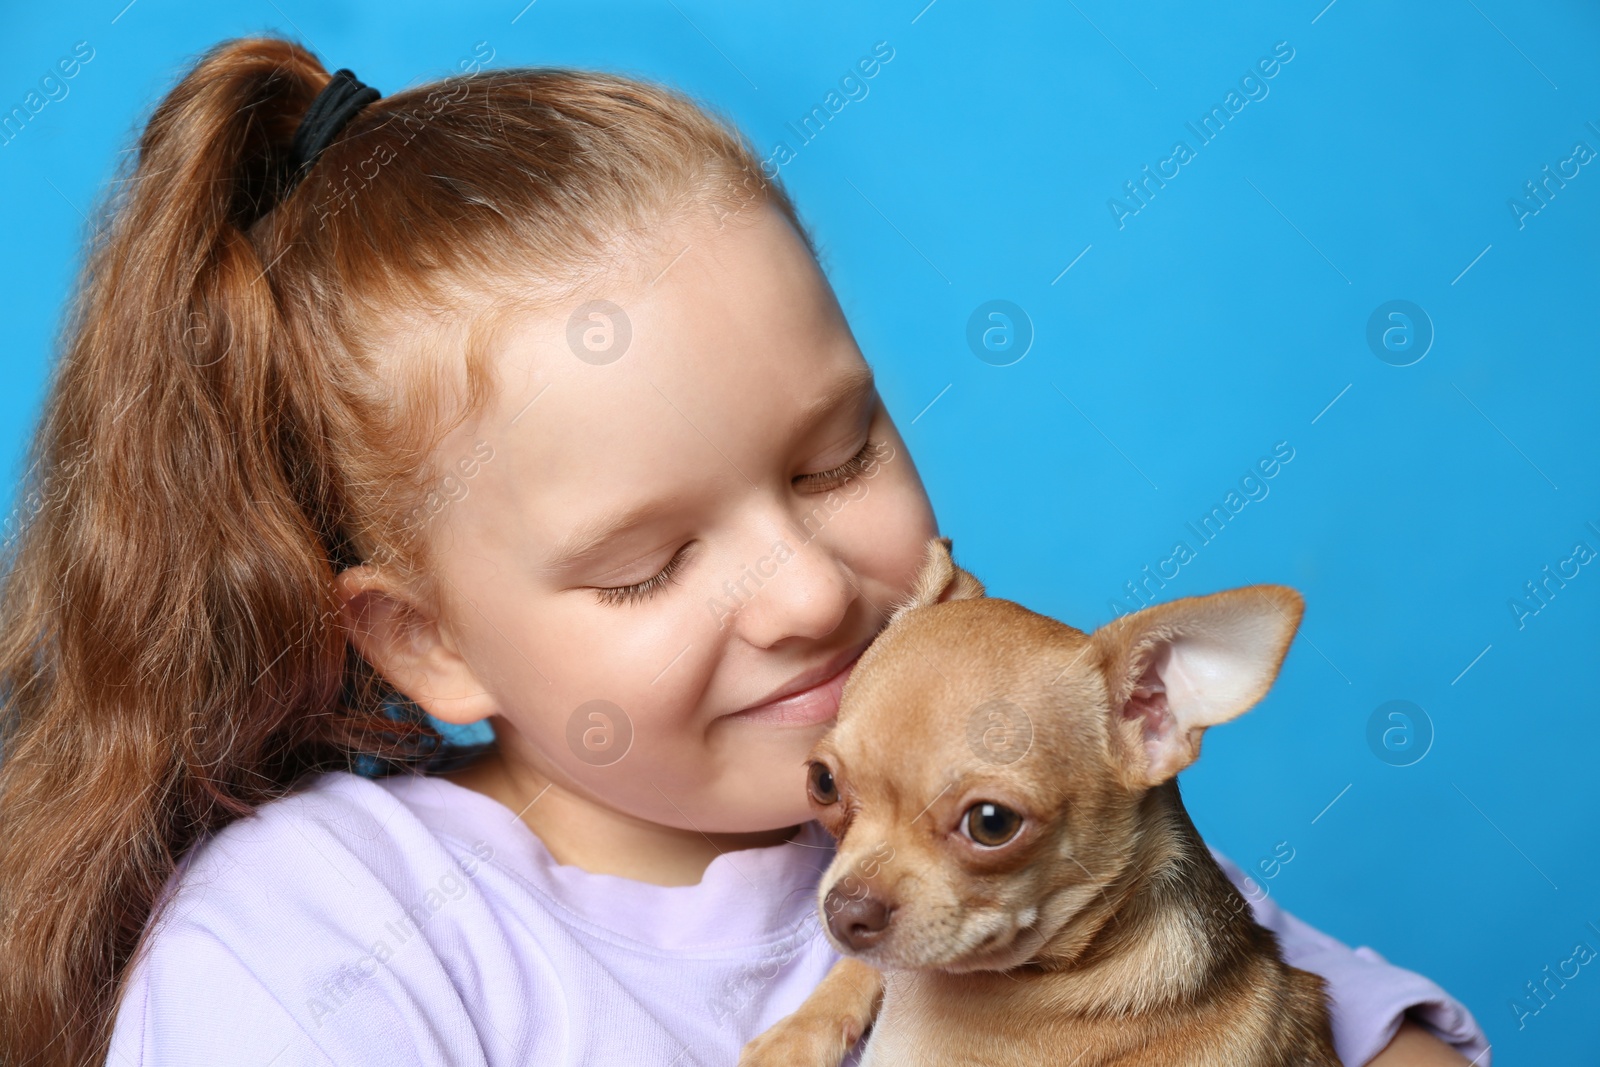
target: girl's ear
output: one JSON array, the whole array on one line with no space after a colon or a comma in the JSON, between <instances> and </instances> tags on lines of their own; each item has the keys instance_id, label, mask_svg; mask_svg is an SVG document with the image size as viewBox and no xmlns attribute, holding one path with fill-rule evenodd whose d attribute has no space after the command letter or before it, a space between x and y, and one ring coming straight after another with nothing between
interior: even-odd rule
<instances>
[{"instance_id":1,"label":"girl's ear","mask_svg":"<svg viewBox=\"0 0 1600 1067\"><path fill-rule=\"evenodd\" d=\"M926 545L924 561L911 593L893 606L888 619L890 623L915 608L948 601L982 597L986 595L984 586L974 576L954 564L950 550L953 541L947 537L934 537Z\"/></svg>"},{"instance_id":2,"label":"girl's ear","mask_svg":"<svg viewBox=\"0 0 1600 1067\"><path fill-rule=\"evenodd\" d=\"M1098 647L1110 705L1113 746L1122 764L1124 781L1133 789L1151 788L1168 780L1196 760L1205 728L1233 719L1257 703L1274 682L1303 613L1303 598L1294 590L1280 585L1258 585L1158 604L1118 618L1097 630L1091 638Z\"/></svg>"},{"instance_id":3,"label":"girl's ear","mask_svg":"<svg viewBox=\"0 0 1600 1067\"><path fill-rule=\"evenodd\" d=\"M344 570L334 581L344 624L357 651L388 682L438 720L462 726L482 720L498 711L497 704L467 663L446 639L436 618L424 610L407 591L396 588L376 566L364 565Z\"/></svg>"}]
</instances>

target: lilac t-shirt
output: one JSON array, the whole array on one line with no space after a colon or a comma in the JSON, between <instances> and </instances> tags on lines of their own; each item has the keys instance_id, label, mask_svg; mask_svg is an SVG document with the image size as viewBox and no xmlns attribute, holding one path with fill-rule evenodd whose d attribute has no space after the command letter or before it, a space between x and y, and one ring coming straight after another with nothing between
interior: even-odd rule
<instances>
[{"instance_id":1,"label":"lilac t-shirt","mask_svg":"<svg viewBox=\"0 0 1600 1067\"><path fill-rule=\"evenodd\" d=\"M167 886L172 903L141 941L114 1024L110 1067L241 1067L465 1065L624 1065L628 1067L731 1067L745 1042L800 1005L838 958L821 931L814 895L833 850L832 839L813 821L791 843L719 855L696 886L664 887L558 864L533 832L500 802L441 778L405 775L376 780L330 771L220 831L185 856ZM1279 934L1288 961L1329 979L1338 1052L1346 1065L1364 1064L1390 1041L1407 1009L1482 1067L1489 1065L1484 1035L1465 1008L1424 977L1389 965L1368 948L1351 950L1263 900L1253 905L1258 920ZM1243 873L1223 860L1230 878L1243 885Z\"/></svg>"}]
</instances>

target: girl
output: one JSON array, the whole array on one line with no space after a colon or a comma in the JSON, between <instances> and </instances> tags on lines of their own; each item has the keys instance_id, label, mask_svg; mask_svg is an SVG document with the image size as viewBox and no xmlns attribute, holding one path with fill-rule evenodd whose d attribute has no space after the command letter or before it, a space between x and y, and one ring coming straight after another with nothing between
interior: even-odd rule
<instances>
[{"instance_id":1,"label":"girl","mask_svg":"<svg viewBox=\"0 0 1600 1067\"><path fill-rule=\"evenodd\" d=\"M6 578L0 670L5 758L0 771L0 1062L46 1065L733 1064L745 1042L795 1008L837 958L821 935L813 893L832 846L807 811L803 757L829 725L848 669L910 586L935 522L924 490L789 201L739 135L680 95L636 80L560 69L475 72L383 99L289 42L261 38L218 45L163 101L149 121L110 223L92 248L34 453L36 478ZM1282 936L1289 961L1328 977L1345 1062L1396 1065L1487 1063L1482 1034L1465 1010L1430 981L1323 936L1262 900L1255 914ZM494 742L463 747L441 730L492 724Z\"/></svg>"}]
</instances>

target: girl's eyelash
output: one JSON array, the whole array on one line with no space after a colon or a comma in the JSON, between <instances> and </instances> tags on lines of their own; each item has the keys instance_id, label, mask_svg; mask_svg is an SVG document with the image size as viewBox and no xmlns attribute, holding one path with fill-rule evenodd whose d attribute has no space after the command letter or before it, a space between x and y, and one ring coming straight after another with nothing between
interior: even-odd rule
<instances>
[{"instance_id":1,"label":"girl's eyelash","mask_svg":"<svg viewBox=\"0 0 1600 1067\"><path fill-rule=\"evenodd\" d=\"M600 603L610 605L639 603L649 599L663 587L674 581L686 558L685 550L681 549L657 574L642 582L622 587L597 587L595 591ZM798 476L793 480L799 487L813 487L824 484L831 488L860 476L866 472L876 460L879 453L879 441L869 437L859 452L844 464L829 471Z\"/></svg>"},{"instance_id":2,"label":"girl's eyelash","mask_svg":"<svg viewBox=\"0 0 1600 1067\"><path fill-rule=\"evenodd\" d=\"M879 444L875 439L869 437L859 452L844 464L830 471L798 476L794 482L799 486L804 487L827 483L831 487L838 483L846 482L865 473L878 456Z\"/></svg>"},{"instance_id":3,"label":"girl's eyelash","mask_svg":"<svg viewBox=\"0 0 1600 1067\"><path fill-rule=\"evenodd\" d=\"M622 587L601 587L596 589L597 597L602 604L628 604L640 602L650 598L663 586L673 581L681 568L685 557L685 549L680 549L657 574L642 582Z\"/></svg>"}]
</instances>

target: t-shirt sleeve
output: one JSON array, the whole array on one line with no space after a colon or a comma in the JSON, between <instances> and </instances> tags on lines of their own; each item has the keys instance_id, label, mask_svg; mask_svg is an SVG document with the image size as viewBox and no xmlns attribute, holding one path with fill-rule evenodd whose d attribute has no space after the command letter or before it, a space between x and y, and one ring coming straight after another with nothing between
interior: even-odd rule
<instances>
[{"instance_id":1,"label":"t-shirt sleeve","mask_svg":"<svg viewBox=\"0 0 1600 1067\"><path fill-rule=\"evenodd\" d=\"M190 1067L256 1064L277 1067L329 1067L334 1063L229 949L209 934L198 931L169 931L152 949L148 957L136 961L116 1015L106 1067Z\"/></svg>"},{"instance_id":2,"label":"t-shirt sleeve","mask_svg":"<svg viewBox=\"0 0 1600 1067\"><path fill-rule=\"evenodd\" d=\"M482 1063L481 1050L418 1027L418 1016L386 997L368 997L340 1008L334 1018L305 1026L304 1014L289 1007L218 937L201 927L180 924L163 929L134 964L115 1018L106 1067L375 1067L407 1067Z\"/></svg>"},{"instance_id":3,"label":"t-shirt sleeve","mask_svg":"<svg viewBox=\"0 0 1600 1067\"><path fill-rule=\"evenodd\" d=\"M1364 946L1353 949L1292 916L1263 894L1259 885L1214 848L1211 854L1251 905L1256 921L1277 934L1286 960L1292 966L1321 976L1326 980L1337 1053L1346 1067L1362 1067L1387 1046L1408 1016L1428 1028L1478 1067L1490 1067L1487 1037L1466 1007L1424 976L1388 963L1376 951Z\"/></svg>"}]
</instances>

